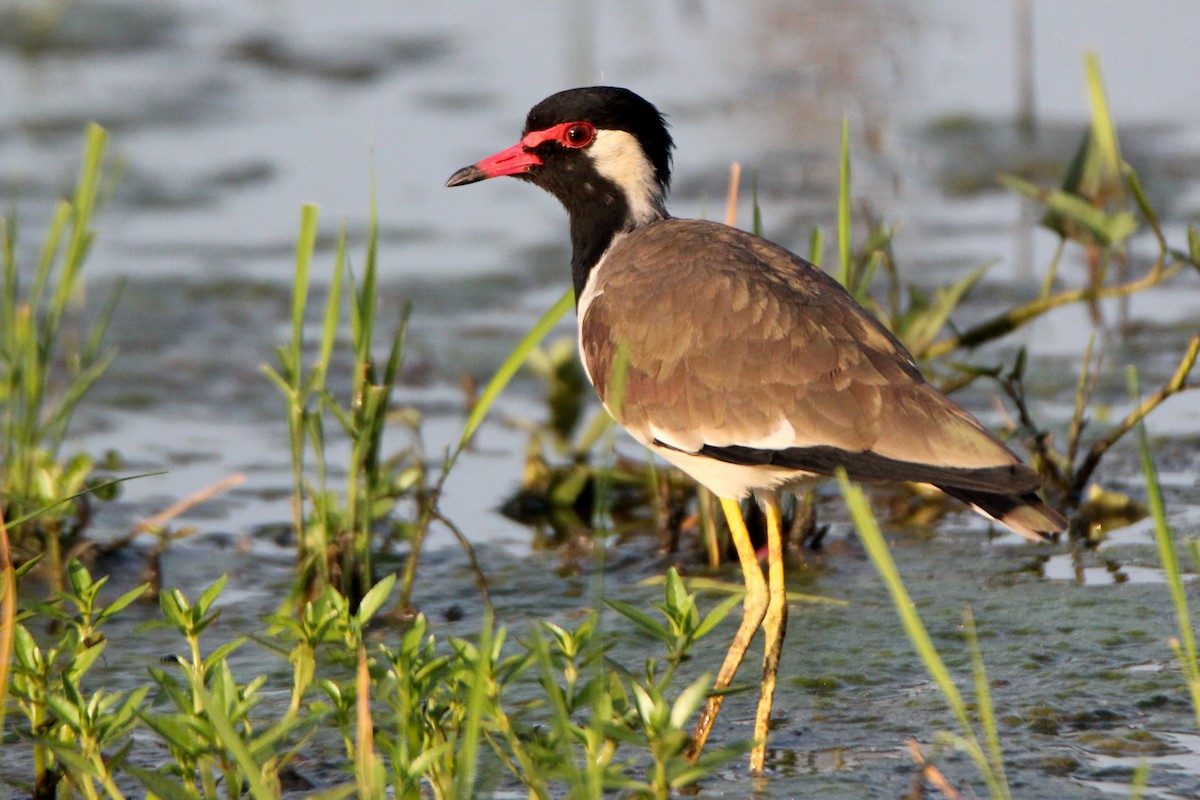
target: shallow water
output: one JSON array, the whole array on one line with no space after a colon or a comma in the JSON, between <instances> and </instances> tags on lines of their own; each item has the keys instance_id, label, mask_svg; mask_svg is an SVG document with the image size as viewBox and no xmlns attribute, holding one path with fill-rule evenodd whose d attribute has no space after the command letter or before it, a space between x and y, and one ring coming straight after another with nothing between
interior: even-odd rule
<instances>
[{"instance_id":1,"label":"shallow water","mask_svg":"<svg viewBox=\"0 0 1200 800\"><path fill-rule=\"evenodd\" d=\"M1200 210L1200 90L1183 76L1200 74L1200 20L1189 2L1034 2L1034 100L1041 128L1032 144L1018 135L1014 12L1008 3L890 2L611 5L471 2L403 9L377 0L329 12L325 2L134 2L70 4L71 35L39 43L0 36L0 190L21 208L23 252L32 251L48 207L71 181L85 119L108 125L126 172L103 217L89 269L96 297L119 275L130 279L111 334L122 355L84 409L72 446L120 452L129 471L169 470L169 475L132 482L96 516L96 537L120 536L140 519L236 471L248 480L176 521L199 531L164 559L164 581L193 593L228 570L225 629L243 629L278 603L291 572L290 551L265 532L287 520L290 479L280 398L258 370L286 335L293 245L301 201L319 202L323 212L319 280L343 219L360 254L372 174L378 182L385 318L415 301L401 401L422 409L426 452L437 453L462 430L460 374L484 378L567 284L564 217L553 201L512 181L447 192L441 186L453 169L512 143L530 104L563 86L600 81L633 86L669 112L678 144L673 212L681 216L719 216L731 159L756 172L767 235L804 253L812 225L832 230L838 127L844 112L852 125L855 194L880 218L900 226L895 252L906 273L936 285L990 260L999 262L955 318L965 325L1034 290L1055 243L990 176L1020 169L1049 184L1059 179L1087 119L1081 53L1097 48L1126 157L1137 167L1175 242ZM974 607L994 688L1014 792L1021 797L1125 796L1136 758L1152 763L1149 796L1168 798L1200 794L1194 719L1166 641L1175 628L1148 525L1139 523L1088 554L985 537L984 522L958 514L932 531L894 531L895 556L927 623L958 676L970 675L958 629L961 605ZM902 635L883 590L832 499L821 510L834 529L817 568L793 570L792 588L851 601L847 608L797 607L792 615L767 782L755 785L759 796L900 796L915 774L905 740L928 741L953 723ZM526 434L493 421L452 475L444 505L481 551L502 620L513 630L595 605L589 559L532 549L530 532L495 511L519 478ZM1132 336L1100 331L1107 366L1101 400L1111 421L1127 411L1122 364L1136 362L1146 388L1168 376L1200 312L1200 283L1194 274L1131 302ZM1014 337L1029 346L1036 407L1060 436L1071 410L1076 364L1093 328L1086 309L1063 309ZM1194 395L1173 399L1150 419L1171 516L1181 536L1200 533L1200 405ZM438 534L423 565L416 599L445 634L477 631L479 609L465 561L448 536ZM637 583L663 570L648 536L612 547L604 591L631 601L656 599L660 590ZM161 635L113 631L114 647L135 655L104 673L115 688L161 656ZM1136 460L1123 444L1096 475L1106 488L1141 496ZM520 382L500 404L495 420L540 416L536 385ZM730 700L714 736L728 741L748 734L751 697ZM703 796L745 796L749 785L738 766L705 783ZM974 768L963 758L938 760L956 786L975 785ZM705 643L693 668L715 667L728 632ZM982 386L963 400L992 423L1000 420ZM1135 269L1154 251L1145 235L1134 241ZM265 656L246 658L244 670L284 669ZM631 636L625 662L637 664L643 644ZM1059 274L1075 282L1083 272L1075 258ZM1148 732L1162 747L1146 748L1133 732Z\"/></svg>"}]
</instances>

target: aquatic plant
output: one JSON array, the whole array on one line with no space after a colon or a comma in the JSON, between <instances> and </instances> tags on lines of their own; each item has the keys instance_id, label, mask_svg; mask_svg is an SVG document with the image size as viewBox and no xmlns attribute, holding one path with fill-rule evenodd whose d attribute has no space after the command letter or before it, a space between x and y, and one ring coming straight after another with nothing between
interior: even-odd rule
<instances>
[{"instance_id":1,"label":"aquatic plant","mask_svg":"<svg viewBox=\"0 0 1200 800\"><path fill-rule=\"evenodd\" d=\"M1149 440L1143 420L1136 423L1138 451L1150 514L1154 522L1155 540L1166 583L1171 596L1179 635L1169 641L1190 697L1198 729L1200 731L1200 658L1183 580L1183 576L1176 550L1176 542L1169 524ZM1200 537L1189 537L1184 542L1185 549L1190 553L1196 567L1200 569ZM1128 371L1129 392L1136 408L1140 404L1136 369L1131 366Z\"/></svg>"},{"instance_id":2,"label":"aquatic plant","mask_svg":"<svg viewBox=\"0 0 1200 800\"><path fill-rule=\"evenodd\" d=\"M144 686L127 693L86 689L88 673L108 646L102 627L145 592L145 586L136 587L104 606L98 599L107 578L95 580L84 566L74 559L68 566L66 587L47 601L29 603L13 622L11 684L5 686L24 722L19 728L31 744L33 773L30 785L32 797L59 797L58 786L63 782L86 797L96 797L98 785L109 797L120 796L115 783L114 766L105 751L128 749L129 736L137 721L135 714L151 687ZM53 644L40 645L26 624L29 618L55 622L63 631ZM10 575L10 580L19 579L20 573Z\"/></svg>"},{"instance_id":3,"label":"aquatic plant","mask_svg":"<svg viewBox=\"0 0 1200 800\"><path fill-rule=\"evenodd\" d=\"M1059 235L1059 244L1048 267L1041 297L1009 310L931 348L931 355L940 355L956 348L971 348L1007 333L1054 308L1077 303L1095 304L1102 299L1129 296L1164 283L1189 267L1200 270L1200 227L1187 227L1188 248L1172 248L1133 168L1121 156L1116 128L1110 116L1096 57L1089 55L1085 63L1092 121L1059 189L1044 189L1012 176L1005 176L1002 182L1046 209L1040 224ZM1200 337L1192 336L1171 378L1090 444L1086 452L1082 450L1089 405L1097 384L1099 361L1093 361L1093 342L1085 350L1077 383L1074 411L1068 427L1066 445L1061 453L1054 448L1052 437L1036 422L1027 402L1023 381L1026 362L1024 348L1019 349L1011 368L977 371L995 379L1017 409L1019 423L1029 443L1032 460L1044 477L1047 490L1066 508L1083 512L1072 533L1084 536L1104 522L1102 513L1087 513L1085 492L1100 462L1121 437L1140 424L1157 407L1174 395L1197 387L1187 381L1200 351ZM1151 267L1143 276L1114 283L1107 281L1111 264L1128 262L1127 242L1145 223L1159 248ZM1080 246L1090 267L1087 287L1050 292L1067 243ZM1093 509L1106 507L1103 490L1089 500Z\"/></svg>"},{"instance_id":4,"label":"aquatic plant","mask_svg":"<svg viewBox=\"0 0 1200 800\"><path fill-rule=\"evenodd\" d=\"M159 630L171 631L183 648L150 669L150 680L125 693L89 688L91 670L107 647L106 626L146 592L139 585L104 606L98 599L104 583L76 561L69 566L69 589L43 602L25 602L15 632L10 693L21 719L10 727L31 750L30 796L125 797L131 781L162 798L281 797L284 775L307 749L338 744L344 776L320 796L402 797L470 797L487 795L502 783L523 786L533 797L590 797L615 789L663 798L709 774L714 766L742 752L739 746L709 754L695 766L683 759L688 719L706 694L707 675L679 687L674 668L733 606L728 600L703 616L675 573L669 575L661 609L665 625L638 611L639 625L661 632L665 652L632 669L613 662L596 613L570 628L547 622L534 626L527 641L514 644L485 612L478 638L439 640L421 614L397 637L369 640L366 631L395 588L395 575L374 585L355 607L330 586L296 613L268 617L265 630L248 637L219 631L224 577L192 599L176 588L159 591L160 619L141 628L155 637L155 649L167 647ZM244 646L264 646L293 668L241 680L231 660ZM40 643L28 628L33 620L61 623L58 635ZM539 686L545 700L530 702L530 686ZM283 708L270 697L288 697ZM147 734L158 745L147 750Z\"/></svg>"},{"instance_id":5,"label":"aquatic plant","mask_svg":"<svg viewBox=\"0 0 1200 800\"><path fill-rule=\"evenodd\" d=\"M330 585L357 603L374 583L371 563L375 525L388 516L396 502L421 480L422 462L405 449L393 457L384 457L383 441L391 394L401 365L407 316L404 311L389 339L386 358L379 362L373 352L377 314L377 218L372 210L362 276L356 283L347 266L345 229L339 235L316 355L307 369L304 329L310 283L310 268L316 241L318 211L312 204L302 208L293 290L291 342L277 348L278 368L264 365L264 372L284 394L294 483L294 523L297 534L297 598L313 599ZM339 401L328 381L342 320L343 286L349 294L351 339L348 399ZM341 494L331 488L327 457L326 425L335 423L351 445ZM315 477L308 473L309 458Z\"/></svg>"},{"instance_id":6,"label":"aquatic plant","mask_svg":"<svg viewBox=\"0 0 1200 800\"><path fill-rule=\"evenodd\" d=\"M974 668L976 720L972 719L968 706L935 646L899 574L877 522L860 487L850 482L841 470L837 481L856 531L872 563L887 587L906 634L954 715L959 728L958 735L943 734L953 747L965 751L978 768L993 800L1010 800L1011 795L1004 769L1004 765L987 678L979 648L973 616L969 608L963 611L964 626Z\"/></svg>"},{"instance_id":7,"label":"aquatic plant","mask_svg":"<svg viewBox=\"0 0 1200 800\"><path fill-rule=\"evenodd\" d=\"M119 282L88 327L80 321L85 318L82 271L95 234L92 224L111 173L106 174L103 163L108 136L100 126L88 126L79 175L72 197L58 202L51 216L37 262L30 267L18 263L16 218L0 218L0 256L3 260L3 284L0 288L0 513L8 520L14 559L19 563L44 553L43 565L56 588L63 588L64 557L81 539L90 517L87 492L98 483L96 458L84 452L63 456L63 442L79 403L107 369L116 352L104 348L104 337L120 294Z\"/></svg>"}]
</instances>

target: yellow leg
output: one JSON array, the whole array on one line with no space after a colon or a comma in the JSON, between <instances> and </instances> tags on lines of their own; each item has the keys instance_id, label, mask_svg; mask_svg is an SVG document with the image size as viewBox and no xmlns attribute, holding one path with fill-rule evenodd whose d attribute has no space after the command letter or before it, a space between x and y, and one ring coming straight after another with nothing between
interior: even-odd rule
<instances>
[{"instance_id":1,"label":"yellow leg","mask_svg":"<svg viewBox=\"0 0 1200 800\"><path fill-rule=\"evenodd\" d=\"M767 614L769 603L769 596L766 582L736 500L720 498L742 569L746 586L743 618L714 684L714 689L719 690L726 688L731 684L751 640ZM688 759L693 762L698 758L703 749L723 700L723 695L717 694L709 698L697 724L686 754Z\"/></svg>"},{"instance_id":2,"label":"yellow leg","mask_svg":"<svg viewBox=\"0 0 1200 800\"><path fill-rule=\"evenodd\" d=\"M756 744L751 754L750 769L753 774L763 771L769 722L783 642L786 631L787 609L782 542L782 524L779 497L776 492L762 497L767 524L768 550L768 582L769 600L766 614L762 624L765 642L763 665L763 674L756 716L755 731Z\"/></svg>"}]
</instances>

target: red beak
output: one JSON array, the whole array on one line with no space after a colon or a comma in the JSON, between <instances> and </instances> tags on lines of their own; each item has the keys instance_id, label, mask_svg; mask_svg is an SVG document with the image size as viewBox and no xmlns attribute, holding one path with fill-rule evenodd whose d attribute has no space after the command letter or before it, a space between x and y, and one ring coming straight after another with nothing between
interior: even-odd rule
<instances>
[{"instance_id":1,"label":"red beak","mask_svg":"<svg viewBox=\"0 0 1200 800\"><path fill-rule=\"evenodd\" d=\"M539 157L526 148L525 143L520 143L486 158L473 165L462 168L453 174L446 183L447 187L464 185L495 177L522 174L544 163Z\"/></svg>"}]
</instances>

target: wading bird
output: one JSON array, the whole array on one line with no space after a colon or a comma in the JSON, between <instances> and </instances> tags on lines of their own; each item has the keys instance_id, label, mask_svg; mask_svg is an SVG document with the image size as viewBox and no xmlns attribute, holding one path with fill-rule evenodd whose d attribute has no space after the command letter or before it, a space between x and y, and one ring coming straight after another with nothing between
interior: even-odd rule
<instances>
[{"instance_id":1,"label":"wading bird","mask_svg":"<svg viewBox=\"0 0 1200 800\"><path fill-rule=\"evenodd\" d=\"M721 500L746 583L743 618L714 684L717 691L729 686L757 629L764 629L765 653L750 769L760 773L787 616L779 496L843 468L852 480L930 483L1019 533L1035 539L1063 530L1066 519L1040 501L1040 477L974 418L926 382L906 349L834 280L802 258L760 237L714 222L671 218L666 209L673 143L662 116L652 104L625 88L591 87L559 92L532 107L519 143L454 173L447 187L508 175L540 186L561 201L569 216L580 355L601 401L634 438L711 490ZM740 512L739 499L754 494L767 519L768 567L764 575ZM702 751L723 698L715 692L700 715L688 753L693 760Z\"/></svg>"}]
</instances>

